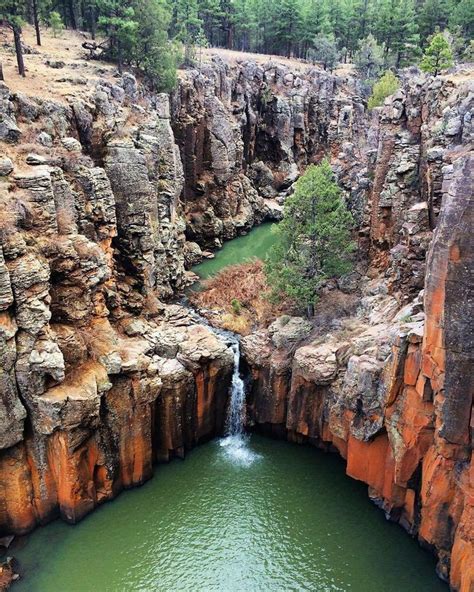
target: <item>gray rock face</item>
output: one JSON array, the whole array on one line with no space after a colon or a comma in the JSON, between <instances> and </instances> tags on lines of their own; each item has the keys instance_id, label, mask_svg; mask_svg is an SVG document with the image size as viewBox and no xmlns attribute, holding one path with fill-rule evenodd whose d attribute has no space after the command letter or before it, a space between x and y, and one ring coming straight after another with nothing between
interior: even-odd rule
<instances>
[{"instance_id":1,"label":"gray rock face","mask_svg":"<svg viewBox=\"0 0 474 592\"><path fill-rule=\"evenodd\" d=\"M347 140L352 141L354 150L360 158L365 152L365 113L354 82L348 82L313 68L305 67L297 76L290 72L286 67L272 63L260 65L247 61L231 67L216 56L213 63L199 71L189 71L172 100L173 126L180 149L186 177L184 201L189 237L203 248L212 248L218 240L232 238L265 219L279 219L281 212L271 200L284 196L304 168L318 156Z\"/></svg>"},{"instance_id":2,"label":"gray rock face","mask_svg":"<svg viewBox=\"0 0 474 592\"><path fill-rule=\"evenodd\" d=\"M8 176L13 170L13 164L11 159L7 157L4 157L0 158L0 176Z\"/></svg>"},{"instance_id":3,"label":"gray rock face","mask_svg":"<svg viewBox=\"0 0 474 592\"><path fill-rule=\"evenodd\" d=\"M269 332L273 345L278 348L288 347L299 342L308 335L312 328L312 324L308 321L300 317L292 317L284 316L279 318L269 326Z\"/></svg>"}]
</instances>

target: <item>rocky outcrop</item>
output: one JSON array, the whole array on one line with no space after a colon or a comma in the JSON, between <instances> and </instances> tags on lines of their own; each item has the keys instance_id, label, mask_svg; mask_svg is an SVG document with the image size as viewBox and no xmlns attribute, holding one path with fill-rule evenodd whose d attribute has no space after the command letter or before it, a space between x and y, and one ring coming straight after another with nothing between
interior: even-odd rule
<instances>
[{"instance_id":1,"label":"rocky outcrop","mask_svg":"<svg viewBox=\"0 0 474 592\"><path fill-rule=\"evenodd\" d=\"M199 262L203 252L267 219L281 217L281 204L304 167L328 154L357 223L359 257L352 275L324 286L329 303L335 294L360 298L358 313L342 316L329 307L312 322L287 316L244 339L241 347L253 379L249 402L249 425L273 435L337 450L347 461L347 473L369 484L369 494L385 511L439 555L439 572L457 590L468 592L473 580L472 397L471 283L472 269L472 160L470 156L472 93L469 80L408 78L384 107L368 114L356 80L303 65L293 72L281 64L246 61L226 64L217 56L197 70L183 72L173 97L150 93L130 74L111 76L99 69L74 92L57 99L31 97L0 84L0 139L4 153L0 159L0 493L0 534L24 533L58 515L73 523L125 488L141 484L153 474L153 463L167 461L222 431L233 362L232 352L209 328L199 325L181 306L162 304L183 290L186 282L185 267Z\"/></svg>"},{"instance_id":2,"label":"rocky outcrop","mask_svg":"<svg viewBox=\"0 0 474 592\"><path fill-rule=\"evenodd\" d=\"M56 378L56 384L41 393L20 389L28 405L30 425L17 444L6 448L0 455L0 486L1 490L0 521L3 533L22 533L58 515L70 522L76 522L100 503L113 497L124 488L140 484L152 476L154 461L166 461L175 456L181 456L196 444L222 431L233 360L231 350L206 328L192 323L177 306L167 311L168 321L159 323L125 320L118 331L104 318L88 329L91 339L99 342L93 358L86 356L84 342L77 348L64 348L68 365L75 363L71 371ZM62 348L65 342L86 337L59 327L56 355L63 360ZM41 368L30 366L30 381L43 373L52 356L45 351Z\"/></svg>"},{"instance_id":3,"label":"rocky outcrop","mask_svg":"<svg viewBox=\"0 0 474 592\"><path fill-rule=\"evenodd\" d=\"M268 331L243 338L242 349L253 378L248 412L250 424L257 429L299 442L308 442L324 448L334 448L347 460L347 474L368 484L370 497L391 517L438 555L438 575L450 582L453 590L469 591L474 584L472 568L474 560L472 466L472 417L473 399L472 370L474 359L472 332L472 277L474 269L472 235L473 157L460 150L443 171L442 205L427 260L425 288L414 301L401 309L380 279L366 284L358 316L342 319L341 329L314 332L302 344L289 346L283 338L285 327L298 321L281 320Z\"/></svg>"},{"instance_id":4,"label":"rocky outcrop","mask_svg":"<svg viewBox=\"0 0 474 592\"><path fill-rule=\"evenodd\" d=\"M183 201L187 222L187 237L204 248L213 247L245 231L265 219L279 218L282 210L278 206L293 183L308 164L320 160L325 153L336 155L344 144L354 155L360 159L365 150L365 131L366 117L363 102L354 79L341 77L304 65L292 72L287 66L273 62L261 65L248 61L231 65L214 56L211 63L187 73L172 101L173 127L181 153L185 174Z\"/></svg>"},{"instance_id":5,"label":"rocky outcrop","mask_svg":"<svg viewBox=\"0 0 474 592\"><path fill-rule=\"evenodd\" d=\"M141 484L152 476L154 463L182 455L196 444L222 432L233 363L232 351L208 329L197 324L182 307L161 304L183 286L184 221L179 200L183 184L182 166L170 124L169 99L166 95L151 96L145 109L136 103L142 90L131 75L125 75L117 84L103 80L90 89L88 100L81 96L69 105L9 93L4 84L1 90L4 111L21 133L36 141L34 150L12 143L4 160L5 178L0 196L2 212L7 212L0 225L0 535L23 533L58 516L75 523L100 503L117 495L122 489Z\"/></svg>"}]
</instances>

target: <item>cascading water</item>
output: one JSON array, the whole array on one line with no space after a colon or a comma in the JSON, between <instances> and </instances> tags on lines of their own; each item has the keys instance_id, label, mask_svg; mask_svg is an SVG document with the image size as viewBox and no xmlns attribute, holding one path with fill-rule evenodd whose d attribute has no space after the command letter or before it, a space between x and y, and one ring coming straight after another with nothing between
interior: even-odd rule
<instances>
[{"instance_id":1,"label":"cascading water","mask_svg":"<svg viewBox=\"0 0 474 592\"><path fill-rule=\"evenodd\" d=\"M245 386L240 374L240 345L237 337L228 332L218 332L229 341L234 354L234 366L232 378L228 414L227 416L225 437L220 441L227 457L234 462L246 466L252 463L258 456L255 452L251 451L248 445L248 438L245 433Z\"/></svg>"},{"instance_id":2,"label":"cascading water","mask_svg":"<svg viewBox=\"0 0 474 592\"><path fill-rule=\"evenodd\" d=\"M240 374L239 368L240 364L240 343L236 340L231 345L234 355L234 366L231 385L231 394L228 414L226 426L226 436L239 438L243 435L244 429L245 399L245 386Z\"/></svg>"},{"instance_id":3,"label":"cascading water","mask_svg":"<svg viewBox=\"0 0 474 592\"><path fill-rule=\"evenodd\" d=\"M217 328L211 325L208 321L193 309L189 307L187 300L184 299L180 302L187 307L196 320L210 328L211 331L225 341L231 348L233 352L234 362L228 410L225 428L225 436L221 439L220 443L225 452L226 456L234 463L247 466L260 456L251 450L248 445L248 437L245 433L245 385L240 375L240 343L238 337L232 332Z\"/></svg>"}]
</instances>

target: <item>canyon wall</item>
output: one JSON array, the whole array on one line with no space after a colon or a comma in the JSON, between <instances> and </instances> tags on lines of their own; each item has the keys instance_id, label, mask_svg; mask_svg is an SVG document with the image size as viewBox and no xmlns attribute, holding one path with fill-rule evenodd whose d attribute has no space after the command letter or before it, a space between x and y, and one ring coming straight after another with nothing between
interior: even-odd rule
<instances>
[{"instance_id":1,"label":"canyon wall","mask_svg":"<svg viewBox=\"0 0 474 592\"><path fill-rule=\"evenodd\" d=\"M178 203L183 184L181 161L169 121L169 99L166 95L150 96L146 110L137 103L139 85L131 75L123 75L118 84L99 82L70 104L13 93L2 83L0 132L4 153L0 160L1 187L0 260L0 536L25 532L58 516L73 523L124 488L141 484L152 476L154 462L165 462L223 431L233 360L232 351L207 328L196 323L182 306L161 304L160 298L171 297L184 283L184 223Z\"/></svg>"},{"instance_id":2,"label":"canyon wall","mask_svg":"<svg viewBox=\"0 0 474 592\"><path fill-rule=\"evenodd\" d=\"M281 317L268 328L242 339L243 354L253 378L249 403L249 425L267 434L338 451L347 462L347 474L368 484L370 497L425 546L437 553L439 575L451 584L452 589L469 592L474 585L474 468L472 464L473 391L474 235L472 127L471 122L472 94L439 79L424 87L412 79L387 102L370 129L376 139L377 150L369 159L369 175L373 179L364 214L368 226L360 231L368 252L367 268L357 284L361 292L357 303L350 302L347 281L329 283L322 295L319 319L313 325L301 318Z\"/></svg>"},{"instance_id":3,"label":"canyon wall","mask_svg":"<svg viewBox=\"0 0 474 592\"><path fill-rule=\"evenodd\" d=\"M173 97L148 92L134 77L79 62L56 73L51 85L73 85L60 96L13 91L0 82L0 204L2 211L0 227L0 534L24 533L58 515L74 523L100 503L151 477L153 463L184 455L193 445L222 432L233 359L228 346L177 304L163 304L183 291L187 280L185 268L200 260L205 252L266 219L279 218L285 196L304 167L328 154L357 222L359 256L353 273L338 283L328 283L323 299L334 303L313 322L282 317L272 327L243 339L243 351L253 377L248 421L268 434L337 449L347 460L348 474L369 484L370 495L392 516L439 555L439 572L456 590L469 591L473 562L473 499L470 463L472 386L472 335L469 331L472 267L472 204L471 114L473 85L461 76L430 81L412 74L386 106L368 115L356 81L351 76L330 74L304 64L292 70L282 64L246 61L226 64L217 56L197 70L183 72Z\"/></svg>"}]
</instances>

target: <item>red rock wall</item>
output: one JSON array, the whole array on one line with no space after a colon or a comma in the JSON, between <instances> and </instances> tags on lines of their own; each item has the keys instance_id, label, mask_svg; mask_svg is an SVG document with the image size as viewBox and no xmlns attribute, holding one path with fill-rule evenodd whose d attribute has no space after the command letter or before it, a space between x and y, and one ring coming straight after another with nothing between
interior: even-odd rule
<instances>
[{"instance_id":1,"label":"red rock wall","mask_svg":"<svg viewBox=\"0 0 474 592\"><path fill-rule=\"evenodd\" d=\"M474 334L472 325L474 300L472 281L474 266L474 210L472 200L473 159L462 155L445 169L443 206L428 256L424 298L425 321L423 330L401 331L383 368L377 379L378 407L368 403L368 412L363 402L353 405L353 387L363 376L367 397L370 383L360 369L352 378L348 374L356 372L357 365L341 366L337 377L329 384L322 371L333 368L321 356L321 352L331 352L330 336L326 336L327 344L300 348L283 384L274 379L279 367L275 359L286 359L289 369L291 354L280 351L262 357L252 368L254 382L249 405L250 422L269 433L282 434L293 442L309 442L326 449L333 447L347 460L347 474L368 484L370 497L424 545L438 555L438 575L449 581L453 591L470 592L474 589L474 470L472 458ZM272 407L271 398L275 408L286 409L285 417L269 415L267 409ZM338 344L334 347L338 355L347 346ZM364 356L354 357L362 369ZM301 365L304 350L308 365ZM377 424L373 435L366 428ZM316 363L311 367L311 354Z\"/></svg>"},{"instance_id":2,"label":"red rock wall","mask_svg":"<svg viewBox=\"0 0 474 592\"><path fill-rule=\"evenodd\" d=\"M140 485L153 476L153 461L166 461L175 456L182 456L197 443L222 433L230 378L230 368L212 361L198 370L195 376L187 371L184 380L177 380L170 388L166 385L160 393L145 394L146 383L140 375L115 377L113 387L102 397L100 413L100 423L95 430L78 427L70 431L58 430L47 436L32 434L18 444L0 452L0 534L21 534L60 515L67 522L75 523L101 503L116 496L122 489Z\"/></svg>"}]
</instances>

